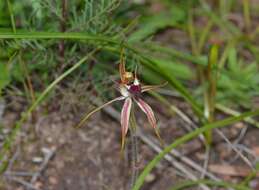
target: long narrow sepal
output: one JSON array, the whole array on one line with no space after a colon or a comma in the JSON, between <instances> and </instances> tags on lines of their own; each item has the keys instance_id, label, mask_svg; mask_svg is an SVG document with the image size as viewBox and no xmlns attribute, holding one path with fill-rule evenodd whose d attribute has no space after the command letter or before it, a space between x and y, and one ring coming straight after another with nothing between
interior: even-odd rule
<instances>
[{"instance_id":1,"label":"long narrow sepal","mask_svg":"<svg viewBox=\"0 0 259 190\"><path fill-rule=\"evenodd\" d=\"M125 139L127 132L129 128L129 122L131 110L132 104L132 99L130 98L126 98L126 99L123 106L121 113L121 119L122 135L122 146L121 144L122 150L123 150L125 143Z\"/></svg>"},{"instance_id":2,"label":"long narrow sepal","mask_svg":"<svg viewBox=\"0 0 259 190\"><path fill-rule=\"evenodd\" d=\"M164 82L164 83L157 85L145 85L141 87L142 90L141 91L142 93L147 91L154 90L165 86L169 83L168 82Z\"/></svg>"},{"instance_id":3,"label":"long narrow sepal","mask_svg":"<svg viewBox=\"0 0 259 190\"><path fill-rule=\"evenodd\" d=\"M134 74L134 78L137 79L137 74L138 76L137 72L138 74L138 65L136 65L135 68Z\"/></svg>"},{"instance_id":4,"label":"long narrow sepal","mask_svg":"<svg viewBox=\"0 0 259 190\"><path fill-rule=\"evenodd\" d=\"M154 113L152 109L146 102L139 98L134 100L136 101L138 105L141 109L146 115L150 124L153 128L155 131L156 135L161 143L162 145L163 143L163 141L160 136L159 132L157 128L156 119Z\"/></svg>"},{"instance_id":5,"label":"long narrow sepal","mask_svg":"<svg viewBox=\"0 0 259 190\"><path fill-rule=\"evenodd\" d=\"M125 60L124 53L124 49L122 49L121 52L120 61L119 68L120 78L122 83L126 82L125 81L125 72L126 74L125 65Z\"/></svg>"},{"instance_id":6,"label":"long narrow sepal","mask_svg":"<svg viewBox=\"0 0 259 190\"><path fill-rule=\"evenodd\" d=\"M87 113L79 123L80 124L78 124L74 127L77 128L82 127L85 122L89 119L89 117L98 111L112 103L116 101L122 100L126 98L122 96L121 96L119 97L118 97L98 107L89 113Z\"/></svg>"}]
</instances>

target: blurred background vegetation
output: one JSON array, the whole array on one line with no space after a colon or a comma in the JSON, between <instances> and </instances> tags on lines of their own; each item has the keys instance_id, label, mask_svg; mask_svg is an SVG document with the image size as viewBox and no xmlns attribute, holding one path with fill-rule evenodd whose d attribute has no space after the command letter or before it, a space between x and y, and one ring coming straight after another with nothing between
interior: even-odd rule
<instances>
[{"instance_id":1,"label":"blurred background vegetation","mask_svg":"<svg viewBox=\"0 0 259 190\"><path fill-rule=\"evenodd\" d=\"M249 109L258 94L258 50L256 37L258 30L255 19L258 8L256 2L251 6L249 1L214 1L209 2L196 0L184 1L128 1L109 0L85 1L74 0L66 3L65 14L62 10L62 1L48 1L25 0L21 1L1 1L0 27L2 32L14 30L18 32L33 32L37 31L52 32L79 32L111 38L116 38L118 42L127 41L138 53L129 52L128 66L132 68L132 64L141 64L140 56L151 59L156 68L151 70L141 69L141 74L148 83L159 83L158 74L164 73L169 77L173 77L180 83L191 91L191 97L202 105L200 98L207 81L200 83L201 73L195 71L206 67L210 47L217 44L220 57L214 69L218 71L217 82L217 102L236 107L241 106ZM58 76L77 61L81 57L95 47L103 43L96 41L82 42L64 41L35 39L29 40L24 39L20 40L1 40L1 78L0 87L2 96L11 91L19 90L20 96L30 96L26 92L26 77L33 81L33 90L36 95ZM116 52L119 46L109 45L103 48L92 63L82 65L79 72L71 75L64 83L88 81L92 83L97 90L106 89L102 87L98 88L101 81L106 81L107 77L113 73L115 66L114 61L119 58Z\"/></svg>"},{"instance_id":2,"label":"blurred background vegetation","mask_svg":"<svg viewBox=\"0 0 259 190\"><path fill-rule=\"evenodd\" d=\"M18 122L29 109L31 113L35 107L44 99L45 104L55 103L64 112L68 109L75 114L79 113L82 106L88 107L92 105L90 99L98 97L105 101L115 96L116 91L112 87L113 81L118 79L118 64L121 48L124 47L126 51L126 67L133 70L137 64L141 80L147 84L158 84L164 81L169 83L166 89L159 90L159 94L172 96L181 101L187 102L193 110L192 117L204 124L215 120L217 110L229 114L245 111L253 110L258 107L259 101L259 13L259 1L253 0L128 0L1 0L0 8L0 104L7 109L12 109L12 102L18 100L22 102L22 108L19 113ZM11 143L16 135L7 136L3 132L5 126L1 125L0 132L4 137L2 159L9 159L5 150L11 150ZM79 63L88 54L87 60L80 64L74 72L68 70ZM66 77L51 86L64 73ZM0 123L3 115L0 109ZM16 128L21 128L19 123Z\"/></svg>"}]
</instances>

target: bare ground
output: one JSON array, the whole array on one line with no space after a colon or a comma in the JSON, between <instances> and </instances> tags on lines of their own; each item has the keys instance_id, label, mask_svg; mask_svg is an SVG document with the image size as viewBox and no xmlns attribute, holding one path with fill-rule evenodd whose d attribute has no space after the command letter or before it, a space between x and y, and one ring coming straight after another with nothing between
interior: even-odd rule
<instances>
[{"instance_id":1,"label":"bare ground","mask_svg":"<svg viewBox=\"0 0 259 190\"><path fill-rule=\"evenodd\" d=\"M35 121L30 120L23 127L19 135L19 141L17 141L13 149L13 156L7 170L2 177L1 182L1 189L21 190L29 189L30 185L35 189L52 190L79 189L100 190L98 189L111 190L109 189L123 190L128 189L131 169L126 147L124 159L120 154L120 143L121 133L119 123L104 112L100 112L94 115L90 120L87 125L80 129L73 128L81 116L59 110L58 106L42 106L36 113ZM209 168L213 174L225 180L236 182L241 180L249 173L250 169L238 156L235 159L236 153L219 137L215 134L215 143L214 148L211 153ZM188 177L173 166L170 162L163 160L159 166L149 175L143 188L145 190L166 189L183 179ZM162 137L167 143L171 143L177 138L185 134L184 125L186 125L179 116L170 117L166 109L157 104L153 99L150 98L146 101L150 102L156 113L158 119ZM259 155L259 143L258 136L259 131L251 127L246 133L242 132L247 125L243 123L237 123L237 124L224 130L224 134L230 138L232 142L239 140L239 144L245 146L251 153L243 153L254 164ZM195 163L202 166L205 156L205 150L200 141L196 139L181 146L178 150ZM139 140L139 151L140 159L139 168L142 169L157 153L148 145ZM144 134L149 137L151 136L155 137L153 130L149 127L145 117L140 111L136 113L139 125L144 130ZM17 118L17 111L20 109L18 105L17 110L6 110L4 116L4 126L11 126ZM191 112L186 104L175 101L181 109L187 112ZM200 173L189 169L185 163L180 162L186 168L199 178ZM222 172L218 172L215 168L223 166ZM258 179L255 179L251 185L255 187ZM4 132L9 133L8 128ZM232 173L227 172L234 169ZM240 170L235 171L239 166ZM252 153L255 157L251 156Z\"/></svg>"}]
</instances>

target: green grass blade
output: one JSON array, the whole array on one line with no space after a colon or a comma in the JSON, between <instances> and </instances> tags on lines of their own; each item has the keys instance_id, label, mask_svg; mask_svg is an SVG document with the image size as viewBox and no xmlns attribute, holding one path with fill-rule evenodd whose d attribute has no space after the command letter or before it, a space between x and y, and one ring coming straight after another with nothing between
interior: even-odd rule
<instances>
[{"instance_id":1,"label":"green grass blade","mask_svg":"<svg viewBox=\"0 0 259 190\"><path fill-rule=\"evenodd\" d=\"M147 49L151 51L154 51L163 53L171 55L173 57L179 58L179 59L192 62L192 63L205 66L207 65L207 57L205 56L194 56L189 53L187 53L174 49L176 48L168 47L164 46L157 43L151 42L147 42L149 43L143 43L136 45L139 47L143 48L144 50Z\"/></svg>"},{"instance_id":2,"label":"green grass blade","mask_svg":"<svg viewBox=\"0 0 259 190\"><path fill-rule=\"evenodd\" d=\"M7 0L7 3L10 16L12 28L14 33L16 33L16 29L15 20L13 12L13 8L11 3L10 0Z\"/></svg>"},{"instance_id":3,"label":"green grass blade","mask_svg":"<svg viewBox=\"0 0 259 190\"><path fill-rule=\"evenodd\" d=\"M143 184L145 180L145 178L152 170L163 158L166 154L168 154L171 150L188 141L191 140L196 137L200 134L206 132L204 131L210 130L216 128L224 127L224 126L232 124L245 118L254 116L259 115L259 109L257 109L257 110L249 112L247 112L235 117L230 117L223 120L217 121L213 123L205 125L203 127L195 129L194 131L189 133L178 139L168 146L159 154L151 161L149 163L142 172L137 180L135 186L134 184L133 190L139 190Z\"/></svg>"},{"instance_id":4,"label":"green grass blade","mask_svg":"<svg viewBox=\"0 0 259 190\"><path fill-rule=\"evenodd\" d=\"M140 55L143 59L143 65L144 65L150 69L161 75L164 79L168 81L168 83L174 87L192 107L195 113L201 118L204 116L200 107L193 97L192 97L190 92L175 78L173 74L166 71L166 69L161 68L158 63L148 57L145 56L140 54Z\"/></svg>"},{"instance_id":5,"label":"green grass blade","mask_svg":"<svg viewBox=\"0 0 259 190\"><path fill-rule=\"evenodd\" d=\"M70 32L66 33L56 32L24 32L18 31L17 33L2 31L0 29L0 39L39 39L37 40L46 39L56 39L77 40L85 40L94 41L105 42L114 44L121 45L121 41L107 36L90 34L86 33L78 33ZM165 53L171 54L173 56L180 58L184 60L190 61L197 64L205 65L208 63L207 62L206 58L202 57L195 57L187 53L184 53L175 49L162 46L155 43L144 43L138 44L140 43L127 44L124 43L124 46L134 52L139 54L140 50L136 51L134 47L133 46L134 44L138 47L147 48L147 46L150 50L161 51Z\"/></svg>"},{"instance_id":6,"label":"green grass blade","mask_svg":"<svg viewBox=\"0 0 259 190\"><path fill-rule=\"evenodd\" d=\"M111 37L100 35L95 35L84 33L76 33L70 32L66 33L58 32L19 32L15 33L9 32L0 32L0 39L44 39L62 39L81 40L87 40L105 42L118 44L119 42L115 40Z\"/></svg>"},{"instance_id":7,"label":"green grass blade","mask_svg":"<svg viewBox=\"0 0 259 190\"><path fill-rule=\"evenodd\" d=\"M11 146L17 133L20 129L22 125L28 118L32 112L42 101L56 85L71 73L86 61L95 53L99 50L97 49L95 49L86 56L79 61L73 66L61 75L48 86L35 101L29 108L21 117L21 119L17 122L8 138L4 141L3 148L1 149L0 156L0 161L3 161L3 159L6 153L7 153ZM0 174L5 169L5 165L3 163L0 168Z\"/></svg>"},{"instance_id":8,"label":"green grass blade","mask_svg":"<svg viewBox=\"0 0 259 190\"><path fill-rule=\"evenodd\" d=\"M24 33L18 32L14 34L15 33L7 32L4 32L0 33L0 39L59 39L88 40L106 42L118 45L122 45L126 48L130 50L134 53L138 55L143 58L145 66L149 67L150 68L158 73L164 77L171 85L175 87L192 106L196 113L200 116L202 116L202 112L198 105L188 91L172 74L168 73L163 69L159 69L159 65L151 59L143 55L141 52L130 45L125 43L121 44L121 42L120 41L113 38L104 36L92 35L81 33L62 33L56 32L58 33L50 32L32 32Z\"/></svg>"},{"instance_id":9,"label":"green grass blade","mask_svg":"<svg viewBox=\"0 0 259 190\"><path fill-rule=\"evenodd\" d=\"M212 11L208 3L204 0L199 0L201 6L205 12L215 24L217 24L221 29L221 30L226 32L228 36L236 35L240 35L241 33L241 31L235 26L231 23L221 18Z\"/></svg>"},{"instance_id":10,"label":"green grass blade","mask_svg":"<svg viewBox=\"0 0 259 190\"><path fill-rule=\"evenodd\" d=\"M244 21L246 28L247 31L249 31L251 27L251 18L250 11L251 13L250 8L250 4L249 0L243 0L243 13Z\"/></svg>"},{"instance_id":11,"label":"green grass blade","mask_svg":"<svg viewBox=\"0 0 259 190\"><path fill-rule=\"evenodd\" d=\"M124 43L123 46L132 52L140 57L141 63L143 65L152 71L156 73L160 76L165 80L179 92L182 96L192 107L197 116L199 116L202 120L203 116L203 113L201 108L192 96L190 92L184 87L180 81L176 79L174 75L170 72L169 72L164 68L161 67L158 62L155 61L151 56L145 55L138 49L134 48L134 47ZM118 49L116 49L109 47L108 51L112 51L116 53L119 53Z\"/></svg>"}]
</instances>

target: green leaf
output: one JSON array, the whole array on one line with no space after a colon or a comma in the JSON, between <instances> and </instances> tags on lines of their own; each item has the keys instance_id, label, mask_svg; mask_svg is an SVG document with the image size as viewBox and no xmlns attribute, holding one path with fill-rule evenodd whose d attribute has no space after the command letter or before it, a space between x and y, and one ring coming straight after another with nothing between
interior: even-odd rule
<instances>
[{"instance_id":1,"label":"green leaf","mask_svg":"<svg viewBox=\"0 0 259 190\"><path fill-rule=\"evenodd\" d=\"M202 119L203 118L203 114L201 109L200 107L192 95L187 88L185 88L179 80L178 81L172 72L171 72L166 68L161 67L158 62L157 62L151 58L143 55L139 55L141 56L143 60L142 61L143 65L147 67L153 71L157 73L162 77L173 87L179 92L182 96L192 107L194 111L197 115L199 117Z\"/></svg>"},{"instance_id":2,"label":"green leaf","mask_svg":"<svg viewBox=\"0 0 259 190\"><path fill-rule=\"evenodd\" d=\"M237 53L235 48L233 47L229 49L229 53L228 56L229 54L228 59L228 65L231 70L235 70L235 68L237 64Z\"/></svg>"},{"instance_id":3,"label":"green leaf","mask_svg":"<svg viewBox=\"0 0 259 190\"><path fill-rule=\"evenodd\" d=\"M171 27L176 26L186 18L186 16L185 12L181 8L176 6L172 6L172 8L168 11L163 11L157 14L143 18L141 21L139 29L135 32L129 37L129 41L132 42L140 41L152 35L158 31L167 27Z\"/></svg>"},{"instance_id":4,"label":"green leaf","mask_svg":"<svg viewBox=\"0 0 259 190\"><path fill-rule=\"evenodd\" d=\"M221 70L221 74L219 76L218 80L218 84L217 101L223 103L221 104L226 104L241 105L247 108L251 106L251 102L252 98L258 94L259 90L259 82L258 67L256 62L250 63L245 63L241 60L238 62L236 62L237 59L235 50L231 50L228 61L228 68Z\"/></svg>"},{"instance_id":5,"label":"green leaf","mask_svg":"<svg viewBox=\"0 0 259 190\"><path fill-rule=\"evenodd\" d=\"M12 78L17 81L21 81L20 82L24 79L24 75L22 70L19 64L17 63L16 63L12 65L11 74Z\"/></svg>"},{"instance_id":6,"label":"green leaf","mask_svg":"<svg viewBox=\"0 0 259 190\"><path fill-rule=\"evenodd\" d=\"M176 78L182 80L190 80L194 77L193 74L188 66L175 61L162 59L154 58L152 59L161 69L166 70L167 70L167 72L173 73ZM149 68L148 70L144 69L142 74L144 77L145 78L154 84L158 84L162 82L163 81L161 77L156 72L152 72Z\"/></svg>"},{"instance_id":7,"label":"green leaf","mask_svg":"<svg viewBox=\"0 0 259 190\"><path fill-rule=\"evenodd\" d=\"M161 69L165 70L169 73L173 73L176 78L185 80L189 80L193 78L193 73L188 66L179 62L172 61L168 60L159 59L157 58L152 60L158 64Z\"/></svg>"}]
</instances>

